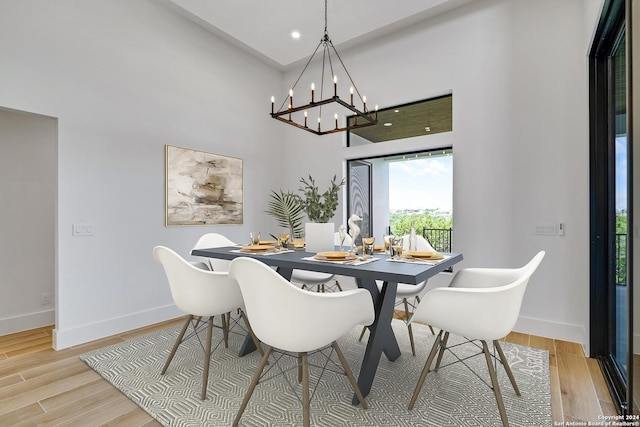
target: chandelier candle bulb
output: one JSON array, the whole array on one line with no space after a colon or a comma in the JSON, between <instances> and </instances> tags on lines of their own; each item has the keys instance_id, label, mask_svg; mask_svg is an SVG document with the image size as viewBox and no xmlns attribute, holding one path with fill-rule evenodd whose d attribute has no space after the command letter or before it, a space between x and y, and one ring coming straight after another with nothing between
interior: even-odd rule
<instances>
[{"instance_id":1,"label":"chandelier candle bulb","mask_svg":"<svg viewBox=\"0 0 640 427\"><path fill-rule=\"evenodd\" d=\"M322 131L321 130L321 117L318 117L318 132Z\"/></svg>"},{"instance_id":2,"label":"chandelier candle bulb","mask_svg":"<svg viewBox=\"0 0 640 427\"><path fill-rule=\"evenodd\" d=\"M364 96L362 97L363 103L363 110L365 114L367 112L366 103L366 96Z\"/></svg>"},{"instance_id":3,"label":"chandelier candle bulb","mask_svg":"<svg viewBox=\"0 0 640 427\"><path fill-rule=\"evenodd\" d=\"M334 96L337 97L337 75L334 75L333 79L334 87Z\"/></svg>"},{"instance_id":4,"label":"chandelier candle bulb","mask_svg":"<svg viewBox=\"0 0 640 427\"><path fill-rule=\"evenodd\" d=\"M355 105L353 103L353 94L354 88L352 87L354 86L350 87L350 104L351 106Z\"/></svg>"},{"instance_id":5,"label":"chandelier candle bulb","mask_svg":"<svg viewBox=\"0 0 640 427\"><path fill-rule=\"evenodd\" d=\"M313 83L311 83L311 103L314 103L315 84Z\"/></svg>"},{"instance_id":6,"label":"chandelier candle bulb","mask_svg":"<svg viewBox=\"0 0 640 427\"><path fill-rule=\"evenodd\" d=\"M271 112L273 115L275 111L274 108L275 100L274 96L271 96Z\"/></svg>"},{"instance_id":7,"label":"chandelier candle bulb","mask_svg":"<svg viewBox=\"0 0 640 427\"><path fill-rule=\"evenodd\" d=\"M334 114L335 124L335 128L338 129L338 114L336 113Z\"/></svg>"},{"instance_id":8,"label":"chandelier candle bulb","mask_svg":"<svg viewBox=\"0 0 640 427\"><path fill-rule=\"evenodd\" d=\"M294 90L290 89L289 94L290 100L289 109L292 109L293 107L293 91Z\"/></svg>"},{"instance_id":9,"label":"chandelier candle bulb","mask_svg":"<svg viewBox=\"0 0 640 427\"><path fill-rule=\"evenodd\" d=\"M304 126L305 128L309 126L307 126L307 122L308 116L307 111L305 111L304 114Z\"/></svg>"}]
</instances>

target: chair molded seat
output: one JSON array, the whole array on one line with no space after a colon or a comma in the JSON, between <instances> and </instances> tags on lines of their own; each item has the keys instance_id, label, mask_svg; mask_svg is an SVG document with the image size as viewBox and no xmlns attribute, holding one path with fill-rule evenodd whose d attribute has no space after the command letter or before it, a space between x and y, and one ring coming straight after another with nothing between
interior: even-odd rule
<instances>
[{"instance_id":1,"label":"chair molded seat","mask_svg":"<svg viewBox=\"0 0 640 427\"><path fill-rule=\"evenodd\" d=\"M253 378L234 421L232 425L237 426L274 348L284 351L298 354L298 379L302 382L303 426L310 426L310 404L307 353L329 346L333 346L352 387L362 406L366 409L366 403L351 371L336 341L340 337L358 324L372 324L375 316L372 298L367 290L357 289L334 293L319 293L306 291L294 285L265 264L257 260L246 257L238 257L231 262L229 274L231 278L237 281L244 298L247 316L252 323L256 337L269 346ZM320 322L323 327L316 327Z\"/></svg>"},{"instance_id":2,"label":"chair molded seat","mask_svg":"<svg viewBox=\"0 0 640 427\"><path fill-rule=\"evenodd\" d=\"M205 400L207 386L213 328L213 318L219 314L222 318L225 346L227 348L228 338L228 329L225 324L224 314L237 309L245 321L246 326L251 334L251 329L243 312L243 299L240 290L235 282L230 279L227 272L218 272L206 270L192 265L171 249L163 246L156 246L153 250L154 259L163 266L169 284L172 297L178 309L186 313L188 317L170 353L162 370L162 374L165 374L179 346L182 342L190 324L196 332L203 318L208 319L207 342L205 350L202 391L201 398ZM257 342L259 352L263 350Z\"/></svg>"},{"instance_id":3,"label":"chair molded seat","mask_svg":"<svg viewBox=\"0 0 640 427\"><path fill-rule=\"evenodd\" d=\"M470 340L477 340L481 342L487 365L503 426L507 427L509 424L492 359L499 360L503 366L517 395L521 394L498 340L506 336L514 327L518 318L522 302L530 277L537 269L545 255L545 251L540 251L523 267L514 269L498 268L469 268L461 270L455 275L449 287L435 288L426 293L410 321L424 322L440 329L423 369L409 404L409 411L413 408L436 354L438 355L434 371L439 369L444 351L448 349L447 344L450 333L462 336ZM491 341L498 353L499 359L489 352L487 341Z\"/></svg>"},{"instance_id":4,"label":"chair molded seat","mask_svg":"<svg viewBox=\"0 0 640 427\"><path fill-rule=\"evenodd\" d=\"M225 236L218 233L206 233L199 238L192 250L200 249L235 246L236 244ZM201 263L205 264L210 271L228 271L229 267L230 261L220 259L203 257L198 257Z\"/></svg>"}]
</instances>

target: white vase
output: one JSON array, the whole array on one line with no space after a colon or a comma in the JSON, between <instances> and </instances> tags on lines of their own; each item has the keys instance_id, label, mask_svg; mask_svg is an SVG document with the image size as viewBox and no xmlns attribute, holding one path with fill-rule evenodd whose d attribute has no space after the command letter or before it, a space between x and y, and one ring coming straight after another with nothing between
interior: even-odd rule
<instances>
[{"instance_id":1,"label":"white vase","mask_svg":"<svg viewBox=\"0 0 640 427\"><path fill-rule=\"evenodd\" d=\"M334 250L334 233L335 227L334 223L305 223L305 239L306 251L315 253L325 251L329 251Z\"/></svg>"}]
</instances>

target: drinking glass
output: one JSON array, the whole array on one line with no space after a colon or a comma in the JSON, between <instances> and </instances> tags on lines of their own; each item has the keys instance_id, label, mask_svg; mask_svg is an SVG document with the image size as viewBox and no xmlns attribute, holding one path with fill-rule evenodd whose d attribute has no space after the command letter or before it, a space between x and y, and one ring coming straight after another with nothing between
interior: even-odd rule
<instances>
[{"instance_id":1,"label":"drinking glass","mask_svg":"<svg viewBox=\"0 0 640 427\"><path fill-rule=\"evenodd\" d=\"M372 255L374 254L375 246L374 247L375 238L373 237L363 237L362 242L363 240L363 251L365 255Z\"/></svg>"},{"instance_id":2,"label":"drinking glass","mask_svg":"<svg viewBox=\"0 0 640 427\"><path fill-rule=\"evenodd\" d=\"M387 253L389 253L391 244L394 243L395 237L394 235L386 235L388 236L383 236L384 247L384 251Z\"/></svg>"},{"instance_id":3,"label":"drinking glass","mask_svg":"<svg viewBox=\"0 0 640 427\"><path fill-rule=\"evenodd\" d=\"M250 241L252 245L258 245L260 241L260 232L250 232Z\"/></svg>"},{"instance_id":4,"label":"drinking glass","mask_svg":"<svg viewBox=\"0 0 640 427\"><path fill-rule=\"evenodd\" d=\"M391 238L390 241L390 252L391 258L396 259L397 259L401 258L403 250L402 238L399 238L401 239L391 241Z\"/></svg>"},{"instance_id":5,"label":"drinking glass","mask_svg":"<svg viewBox=\"0 0 640 427\"><path fill-rule=\"evenodd\" d=\"M284 249L287 249L288 247L290 236L290 234L288 233L281 233L278 238L279 246Z\"/></svg>"}]
</instances>

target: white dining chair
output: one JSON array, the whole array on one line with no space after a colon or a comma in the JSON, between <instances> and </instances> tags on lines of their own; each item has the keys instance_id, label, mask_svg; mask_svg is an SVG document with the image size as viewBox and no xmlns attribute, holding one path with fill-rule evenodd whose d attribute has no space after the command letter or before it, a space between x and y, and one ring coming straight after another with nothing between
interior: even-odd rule
<instances>
[{"instance_id":1,"label":"white dining chair","mask_svg":"<svg viewBox=\"0 0 640 427\"><path fill-rule=\"evenodd\" d=\"M470 341L480 341L483 350L476 355L484 354L502 423L505 427L509 425L505 407L492 360L498 360L504 368L516 394L520 397L520 392L499 341L512 331L518 318L525 291L531 275L535 272L545 255L545 251L540 251L523 267L514 269L502 268L469 268L461 270L455 275L449 287L435 288L426 293L410 321L426 323L440 329L425 364L409 404L409 410L413 409L436 354L439 355L433 372L438 372L445 351L450 351L456 359L457 364L460 360L448 345L449 334L459 335ZM494 349L493 355L489 350L487 342L492 342ZM496 350L499 358L494 357Z\"/></svg>"},{"instance_id":2,"label":"white dining chair","mask_svg":"<svg viewBox=\"0 0 640 427\"><path fill-rule=\"evenodd\" d=\"M402 320L407 324L408 333L413 357L416 353L412 327L409 321L410 316L415 310L420 302L420 295L426 287L427 281L424 281L417 285L404 284L400 283L397 285L396 302L395 307L402 306L404 311L404 315L400 317L394 309L394 318ZM434 252L435 250L424 237L417 235L416 238L417 251ZM404 235L402 239L403 252L409 249L409 235ZM359 339L361 341L367 329L365 326L361 332ZM382 289L383 283L379 281L376 282L380 293ZM431 332L435 335L433 328L429 325Z\"/></svg>"},{"instance_id":3,"label":"white dining chair","mask_svg":"<svg viewBox=\"0 0 640 427\"><path fill-rule=\"evenodd\" d=\"M329 346L334 350L362 407L367 408L366 402L336 340L358 324L371 324L374 320L374 308L370 293L363 289L357 289L334 293L321 293L305 291L289 282L264 263L248 257L239 257L232 261L229 273L231 278L237 281L245 302L246 314L254 328L255 336L268 347L248 388L232 426L237 426L242 415L259 381L273 351L293 353L298 365L298 381L302 382L303 426L310 426L310 406L308 362L308 353ZM322 328L316 327L321 322Z\"/></svg>"},{"instance_id":4,"label":"white dining chair","mask_svg":"<svg viewBox=\"0 0 640 427\"><path fill-rule=\"evenodd\" d=\"M236 244L225 236L218 233L206 233L199 238L192 249L192 250L199 249L214 248L221 247L236 246ZM201 263L204 263L209 270L214 271L221 271L225 272L228 271L230 261L220 259L203 257L198 257Z\"/></svg>"},{"instance_id":5,"label":"white dining chair","mask_svg":"<svg viewBox=\"0 0 640 427\"><path fill-rule=\"evenodd\" d=\"M343 289L334 274L295 269L292 273L290 281L298 285L303 289L312 290L319 292L336 291L334 290L342 291ZM346 233L343 245L346 248L351 246L351 237ZM340 236L337 231L334 235L334 243L337 247L341 244L340 240ZM331 280L334 283L330 284Z\"/></svg>"},{"instance_id":6,"label":"white dining chair","mask_svg":"<svg viewBox=\"0 0 640 427\"><path fill-rule=\"evenodd\" d=\"M249 323L243 311L243 301L241 292L236 283L230 279L227 272L214 272L195 267L169 248L162 246L156 246L153 250L154 259L162 265L169 283L171 294L176 306L188 316L160 373L165 374L181 343L198 333L206 318L207 324L207 339L204 349L205 353L201 397L203 401L206 397L211 352L211 346L214 317L238 309L248 331L253 338L258 350L263 353L262 347L253 334ZM191 324L194 332L185 338L186 331ZM225 335L225 343L227 343L226 331L223 324Z\"/></svg>"}]
</instances>

